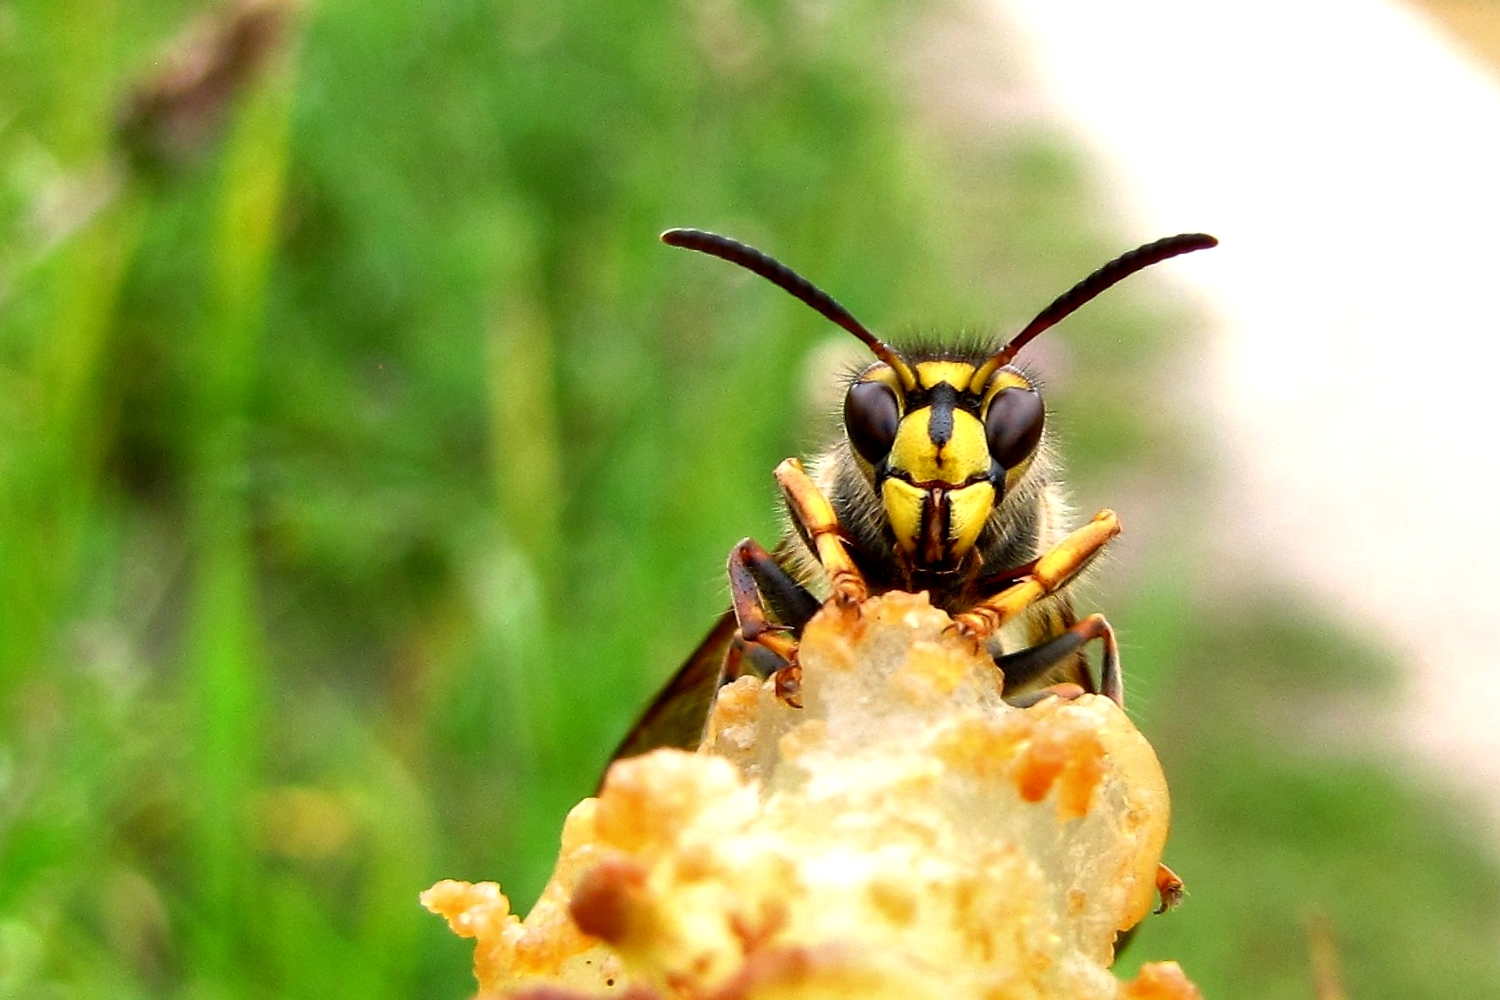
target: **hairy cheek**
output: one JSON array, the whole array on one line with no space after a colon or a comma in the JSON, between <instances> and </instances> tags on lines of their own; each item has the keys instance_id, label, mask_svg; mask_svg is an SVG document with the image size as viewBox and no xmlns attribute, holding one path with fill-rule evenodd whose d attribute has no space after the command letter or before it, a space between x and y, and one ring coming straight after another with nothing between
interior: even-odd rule
<instances>
[{"instance_id":1,"label":"hairy cheek","mask_svg":"<svg viewBox=\"0 0 1500 1000\"><path fill-rule=\"evenodd\" d=\"M1006 470L1005 479L1005 495L1013 493L1032 465L1032 457L1029 457L1016 466Z\"/></svg>"}]
</instances>

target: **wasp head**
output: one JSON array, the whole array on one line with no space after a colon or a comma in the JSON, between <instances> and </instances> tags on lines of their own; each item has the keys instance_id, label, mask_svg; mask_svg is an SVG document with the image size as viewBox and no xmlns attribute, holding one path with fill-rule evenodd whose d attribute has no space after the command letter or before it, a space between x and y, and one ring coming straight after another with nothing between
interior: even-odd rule
<instances>
[{"instance_id":1,"label":"wasp head","mask_svg":"<svg viewBox=\"0 0 1500 1000\"><path fill-rule=\"evenodd\" d=\"M844 401L845 434L880 498L900 556L916 567L937 572L957 568L975 545L994 508L1026 472L1041 440L1045 410L1035 386L1020 372L1008 366L996 369L986 380L975 384L980 364L954 360L930 360L908 365L913 383L909 389L895 369L882 362L868 368L851 384Z\"/></svg>"}]
</instances>

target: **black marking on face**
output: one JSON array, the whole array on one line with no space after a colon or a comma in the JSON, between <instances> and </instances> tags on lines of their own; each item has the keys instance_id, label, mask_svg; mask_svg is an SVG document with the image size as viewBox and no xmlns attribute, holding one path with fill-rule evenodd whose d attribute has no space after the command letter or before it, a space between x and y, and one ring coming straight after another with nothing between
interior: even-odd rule
<instances>
[{"instance_id":1,"label":"black marking on face","mask_svg":"<svg viewBox=\"0 0 1500 1000\"><path fill-rule=\"evenodd\" d=\"M921 548L923 561L930 566L941 566L946 560L949 544L951 506L945 489L938 487L930 490L923 503Z\"/></svg>"},{"instance_id":2,"label":"black marking on face","mask_svg":"<svg viewBox=\"0 0 1500 1000\"><path fill-rule=\"evenodd\" d=\"M953 411L959 396L958 390L944 381L931 388L928 396L931 408L929 423L929 438L940 449L951 440L953 429Z\"/></svg>"}]
</instances>

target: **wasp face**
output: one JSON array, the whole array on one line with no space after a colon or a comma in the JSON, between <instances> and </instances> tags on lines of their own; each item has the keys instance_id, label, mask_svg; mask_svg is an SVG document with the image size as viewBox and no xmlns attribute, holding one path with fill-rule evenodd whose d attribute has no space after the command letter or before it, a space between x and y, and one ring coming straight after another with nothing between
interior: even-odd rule
<instances>
[{"instance_id":1,"label":"wasp face","mask_svg":"<svg viewBox=\"0 0 1500 1000\"><path fill-rule=\"evenodd\" d=\"M975 384L979 366L962 360L922 361L908 367L913 385L906 389L900 373L887 364L874 364L860 375L845 395L844 416L847 436L883 506L897 552L912 568L932 572L957 571L974 548L994 509L1025 472L1043 434L1044 410L1038 391L1022 373L1006 365Z\"/></svg>"}]
</instances>

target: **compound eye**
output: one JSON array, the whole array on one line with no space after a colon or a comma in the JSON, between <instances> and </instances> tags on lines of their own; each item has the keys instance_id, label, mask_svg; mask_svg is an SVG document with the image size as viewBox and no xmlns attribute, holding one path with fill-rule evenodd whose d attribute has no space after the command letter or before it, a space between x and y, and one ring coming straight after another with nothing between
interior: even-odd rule
<instances>
[{"instance_id":1,"label":"compound eye","mask_svg":"<svg viewBox=\"0 0 1500 1000\"><path fill-rule=\"evenodd\" d=\"M855 451L870 464L876 465L887 456L895 440L900 418L898 401L891 387L879 381L861 381L851 386L844 400L844 418L847 435Z\"/></svg>"},{"instance_id":2,"label":"compound eye","mask_svg":"<svg viewBox=\"0 0 1500 1000\"><path fill-rule=\"evenodd\" d=\"M1039 394L1029 389L1012 387L1003 389L992 398L985 413L984 423L989 451L994 461L1006 469L1015 468L1027 459L1036 448L1041 437L1044 421L1044 407Z\"/></svg>"}]
</instances>

